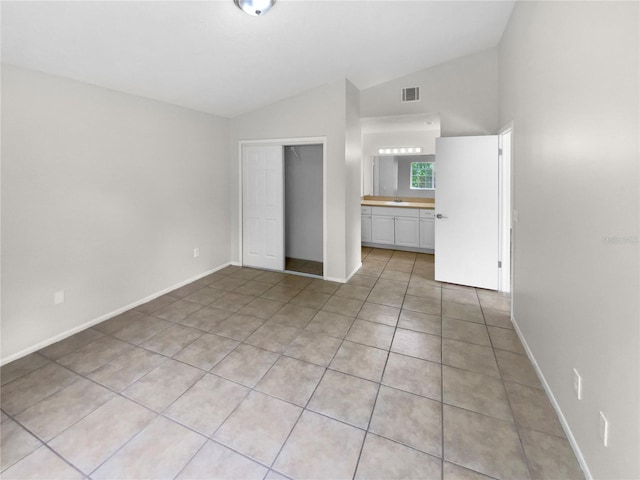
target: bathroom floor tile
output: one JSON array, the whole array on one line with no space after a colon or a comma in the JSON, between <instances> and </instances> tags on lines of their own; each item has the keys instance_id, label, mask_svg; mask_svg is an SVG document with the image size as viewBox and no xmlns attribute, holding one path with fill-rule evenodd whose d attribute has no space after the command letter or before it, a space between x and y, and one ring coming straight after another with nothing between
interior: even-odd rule
<instances>
[{"instance_id":1,"label":"bathroom floor tile","mask_svg":"<svg viewBox=\"0 0 640 480\"><path fill-rule=\"evenodd\" d=\"M344 338L348 332L355 319L354 317L323 311L319 311L314 317L305 329L316 333L320 333L338 338Z\"/></svg>"},{"instance_id":2,"label":"bathroom floor tile","mask_svg":"<svg viewBox=\"0 0 640 480\"><path fill-rule=\"evenodd\" d=\"M92 478L98 480L120 478L140 478L173 479L198 451L206 441L206 438L166 418L159 416L92 474Z\"/></svg>"},{"instance_id":3,"label":"bathroom floor tile","mask_svg":"<svg viewBox=\"0 0 640 480\"><path fill-rule=\"evenodd\" d=\"M0 449L3 453L0 457L0 472L5 470L30 454L41 446L42 442L26 430L20 425L9 418L6 422L2 423L2 427L0 430Z\"/></svg>"},{"instance_id":4,"label":"bathroom floor tile","mask_svg":"<svg viewBox=\"0 0 640 480\"><path fill-rule=\"evenodd\" d=\"M87 377L115 391L120 392L155 368L161 363L165 361L166 357L141 348L134 348L123 355L95 370Z\"/></svg>"},{"instance_id":5,"label":"bathroom floor tile","mask_svg":"<svg viewBox=\"0 0 640 480\"><path fill-rule=\"evenodd\" d=\"M373 303L365 302L363 306L358 314L358 318L391 326L396 326L400 312L399 308Z\"/></svg>"},{"instance_id":6,"label":"bathroom floor tile","mask_svg":"<svg viewBox=\"0 0 640 480\"><path fill-rule=\"evenodd\" d=\"M441 339L440 337L419 332L397 328L391 348L392 352L398 353L431 361L441 363Z\"/></svg>"},{"instance_id":7,"label":"bathroom floor tile","mask_svg":"<svg viewBox=\"0 0 640 480\"><path fill-rule=\"evenodd\" d=\"M305 406L314 391L324 372L324 368L310 363L304 362L288 357L280 357L269 371L256 386L255 389L262 392L303 407Z\"/></svg>"},{"instance_id":8,"label":"bathroom floor tile","mask_svg":"<svg viewBox=\"0 0 640 480\"><path fill-rule=\"evenodd\" d=\"M177 480L183 480L202 479L209 478L214 471L217 478L226 479L262 480L267 472L267 468L245 457L222 445L212 441L208 441L204 446L178 475Z\"/></svg>"},{"instance_id":9,"label":"bathroom floor tile","mask_svg":"<svg viewBox=\"0 0 640 480\"><path fill-rule=\"evenodd\" d=\"M502 381L496 378L451 367L445 365L442 370L443 376L443 402L455 406L504 420L513 422L511 410Z\"/></svg>"},{"instance_id":10,"label":"bathroom floor tile","mask_svg":"<svg viewBox=\"0 0 640 480\"><path fill-rule=\"evenodd\" d=\"M418 473L421 479L428 480L441 480L441 464L440 459L368 432L366 437L355 478L357 480L367 480L376 478L383 479L406 479L415 478Z\"/></svg>"},{"instance_id":11,"label":"bathroom floor tile","mask_svg":"<svg viewBox=\"0 0 640 480\"><path fill-rule=\"evenodd\" d=\"M441 457L442 430L441 403L436 401L381 385L378 398L375 407L369 430L374 433L417 449L425 453Z\"/></svg>"},{"instance_id":12,"label":"bathroom floor tile","mask_svg":"<svg viewBox=\"0 0 640 480\"><path fill-rule=\"evenodd\" d=\"M271 464L297 421L302 409L291 404L254 391L247 397L218 430L212 438L264 464Z\"/></svg>"},{"instance_id":13,"label":"bathroom floor tile","mask_svg":"<svg viewBox=\"0 0 640 480\"><path fill-rule=\"evenodd\" d=\"M2 479L8 480L42 479L71 480L82 480L84 476L54 453L54 452L45 446L42 446L6 470L2 472Z\"/></svg>"},{"instance_id":14,"label":"bathroom floor tile","mask_svg":"<svg viewBox=\"0 0 640 480\"><path fill-rule=\"evenodd\" d=\"M346 339L353 342L384 349L389 349L395 330L393 327L373 322L357 319L352 325L346 337Z\"/></svg>"},{"instance_id":15,"label":"bathroom floor tile","mask_svg":"<svg viewBox=\"0 0 640 480\"><path fill-rule=\"evenodd\" d=\"M406 310L402 310L399 320L398 325L399 328L421 332L440 336L442 333L442 317L438 315L428 314Z\"/></svg>"},{"instance_id":16,"label":"bathroom floor tile","mask_svg":"<svg viewBox=\"0 0 640 480\"><path fill-rule=\"evenodd\" d=\"M211 334L204 334L192 343L173 356L173 358L180 361L204 370L209 370L220 361L239 345L239 342L223 337Z\"/></svg>"},{"instance_id":17,"label":"bathroom floor tile","mask_svg":"<svg viewBox=\"0 0 640 480\"><path fill-rule=\"evenodd\" d=\"M82 378L20 413L15 418L24 426L44 441L48 441L79 420L112 398L115 394L107 389L87 380Z\"/></svg>"},{"instance_id":18,"label":"bathroom floor tile","mask_svg":"<svg viewBox=\"0 0 640 480\"><path fill-rule=\"evenodd\" d=\"M309 403L308 408L314 411L363 429L368 427L369 422L378 390L378 384L373 382L334 371L328 370L322 379Z\"/></svg>"},{"instance_id":19,"label":"bathroom floor tile","mask_svg":"<svg viewBox=\"0 0 640 480\"><path fill-rule=\"evenodd\" d=\"M517 431L514 424L444 404L444 459L465 467L499 479L526 479L530 478Z\"/></svg>"},{"instance_id":20,"label":"bathroom floor tile","mask_svg":"<svg viewBox=\"0 0 640 480\"><path fill-rule=\"evenodd\" d=\"M208 374L200 379L181 396L165 411L164 415L207 436L211 435L226 419L245 397L249 393L249 389L235 383L214 375Z\"/></svg>"},{"instance_id":21,"label":"bathroom floor tile","mask_svg":"<svg viewBox=\"0 0 640 480\"><path fill-rule=\"evenodd\" d=\"M380 381L388 355L387 351L346 341L345 340L339 349L330 365L331 369L376 382Z\"/></svg>"},{"instance_id":22,"label":"bathroom floor tile","mask_svg":"<svg viewBox=\"0 0 640 480\"><path fill-rule=\"evenodd\" d=\"M161 364L148 374L122 392L124 395L156 411L161 412L180 396L204 374L203 371L182 363L169 359Z\"/></svg>"},{"instance_id":23,"label":"bathroom floor tile","mask_svg":"<svg viewBox=\"0 0 640 480\"><path fill-rule=\"evenodd\" d=\"M237 341L243 341L265 323L263 319L242 314L234 314L211 329L210 332L211 333L230 338Z\"/></svg>"},{"instance_id":24,"label":"bathroom floor tile","mask_svg":"<svg viewBox=\"0 0 640 480\"><path fill-rule=\"evenodd\" d=\"M278 354L248 345L242 344L214 367L210 372L251 388L255 386L264 375L278 359Z\"/></svg>"},{"instance_id":25,"label":"bathroom floor tile","mask_svg":"<svg viewBox=\"0 0 640 480\"><path fill-rule=\"evenodd\" d=\"M50 442L50 446L86 474L89 474L134 436L144 428L156 417L155 413L123 397L116 396L55 438Z\"/></svg>"},{"instance_id":26,"label":"bathroom floor tile","mask_svg":"<svg viewBox=\"0 0 640 480\"><path fill-rule=\"evenodd\" d=\"M292 478L330 478L335 479L352 478L355 471L365 432L306 410L293 430L277 459L274 465L275 469Z\"/></svg>"},{"instance_id":27,"label":"bathroom floor tile","mask_svg":"<svg viewBox=\"0 0 640 480\"><path fill-rule=\"evenodd\" d=\"M328 366L335 354L341 344L340 339L317 333L306 331L302 331L299 335L289 346L283 354L301 360L323 366Z\"/></svg>"},{"instance_id":28,"label":"bathroom floor tile","mask_svg":"<svg viewBox=\"0 0 640 480\"><path fill-rule=\"evenodd\" d=\"M390 352L382 380L382 384L401 390L423 396L440 401L442 396L441 389L442 377L440 364L416 358Z\"/></svg>"}]
</instances>

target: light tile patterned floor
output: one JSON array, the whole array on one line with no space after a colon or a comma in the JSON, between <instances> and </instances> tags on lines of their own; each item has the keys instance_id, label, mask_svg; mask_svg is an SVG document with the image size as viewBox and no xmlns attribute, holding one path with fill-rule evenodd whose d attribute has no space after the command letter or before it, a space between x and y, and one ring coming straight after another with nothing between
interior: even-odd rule
<instances>
[{"instance_id":1,"label":"light tile patterned floor","mask_svg":"<svg viewBox=\"0 0 640 480\"><path fill-rule=\"evenodd\" d=\"M231 266L2 368L2 478L92 478L383 479L583 479L570 445L508 319L510 299L497 293L435 282L433 256L396 251L363 249L363 268L345 285L304 277Z\"/></svg>"}]
</instances>

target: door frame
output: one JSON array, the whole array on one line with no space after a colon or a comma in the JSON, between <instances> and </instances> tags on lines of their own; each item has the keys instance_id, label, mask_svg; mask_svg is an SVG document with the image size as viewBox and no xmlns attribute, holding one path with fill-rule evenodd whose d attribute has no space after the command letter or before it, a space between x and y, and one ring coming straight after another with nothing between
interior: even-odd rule
<instances>
[{"instance_id":1,"label":"door frame","mask_svg":"<svg viewBox=\"0 0 640 480\"><path fill-rule=\"evenodd\" d=\"M512 291L513 253L513 235L512 222L513 188L513 122L510 122L500 130L498 135L500 152L499 157L499 257L502 267L499 271L498 288L500 292L510 293ZM510 137L508 148L504 146L506 136Z\"/></svg>"},{"instance_id":2,"label":"door frame","mask_svg":"<svg viewBox=\"0 0 640 480\"><path fill-rule=\"evenodd\" d=\"M327 158L327 136L319 136L317 137L299 137L268 139L239 140L238 145L239 194L238 199L239 204L238 219L238 227L239 257L240 265L244 265L243 250L243 171L242 167L243 146L247 145L256 146L281 146L283 149L283 162L284 160L284 146L312 145L322 145L323 179L323 261L323 278L326 278L327 252ZM283 257L285 257L286 245L283 241ZM286 197L283 203L283 208L286 208ZM285 185L283 181L283 197ZM284 235L284 221L283 223L283 237ZM284 164L283 166L283 176L284 174ZM283 220L285 217L283 211Z\"/></svg>"}]
</instances>

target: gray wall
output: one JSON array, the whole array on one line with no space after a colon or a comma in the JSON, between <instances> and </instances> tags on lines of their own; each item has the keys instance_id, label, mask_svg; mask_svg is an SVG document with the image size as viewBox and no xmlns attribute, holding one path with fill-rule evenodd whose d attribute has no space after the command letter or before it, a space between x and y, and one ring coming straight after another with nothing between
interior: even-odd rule
<instances>
[{"instance_id":1,"label":"gray wall","mask_svg":"<svg viewBox=\"0 0 640 480\"><path fill-rule=\"evenodd\" d=\"M285 164L285 251L287 257L323 262L323 158L322 145L299 145L294 147L298 155L297 157L289 146L285 148L284 160Z\"/></svg>"},{"instance_id":2,"label":"gray wall","mask_svg":"<svg viewBox=\"0 0 640 480\"><path fill-rule=\"evenodd\" d=\"M519 222L514 224L514 317L566 420L595 479L639 479L640 364L639 319L639 117L639 4L635 2L517 2L500 47L500 123L514 122L514 206L519 212ZM602 446L598 433L598 411L603 411L610 423L609 447ZM572 388L572 370L575 366L583 377L583 400L577 400Z\"/></svg>"},{"instance_id":3,"label":"gray wall","mask_svg":"<svg viewBox=\"0 0 640 480\"><path fill-rule=\"evenodd\" d=\"M369 117L438 112L441 116L441 136L483 135L498 133L498 63L497 48L464 57L366 89L361 92L360 105L361 117ZM401 103L400 98L401 89L408 86L421 86L421 102Z\"/></svg>"},{"instance_id":4,"label":"gray wall","mask_svg":"<svg viewBox=\"0 0 640 480\"><path fill-rule=\"evenodd\" d=\"M6 361L114 311L229 262L228 121L221 118L45 74L2 65L2 358ZM65 290L65 303L54 306L53 297L55 291ZM193 259L193 249L199 247L200 257Z\"/></svg>"}]
</instances>

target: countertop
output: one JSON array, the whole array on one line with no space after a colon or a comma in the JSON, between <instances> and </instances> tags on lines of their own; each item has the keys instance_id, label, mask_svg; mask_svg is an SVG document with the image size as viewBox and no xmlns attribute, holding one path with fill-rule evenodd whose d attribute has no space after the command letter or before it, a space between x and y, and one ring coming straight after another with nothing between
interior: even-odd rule
<instances>
[{"instance_id":1,"label":"countertop","mask_svg":"<svg viewBox=\"0 0 640 480\"><path fill-rule=\"evenodd\" d=\"M400 205L387 203L393 201L394 197L382 197L364 196L361 201L361 206L377 206L397 208L412 208L435 209L435 200L431 198L401 198L402 204Z\"/></svg>"}]
</instances>

